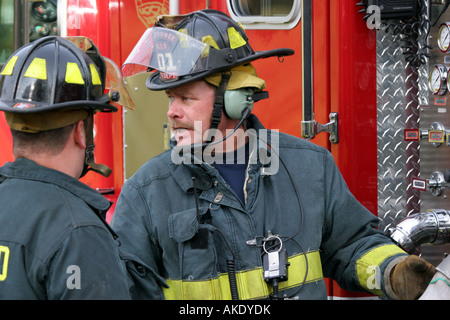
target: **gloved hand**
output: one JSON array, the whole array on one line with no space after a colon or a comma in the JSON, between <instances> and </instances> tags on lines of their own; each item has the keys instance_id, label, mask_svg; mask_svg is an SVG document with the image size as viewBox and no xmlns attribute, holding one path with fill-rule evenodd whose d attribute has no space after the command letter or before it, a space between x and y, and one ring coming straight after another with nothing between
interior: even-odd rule
<instances>
[{"instance_id":1,"label":"gloved hand","mask_svg":"<svg viewBox=\"0 0 450 320\"><path fill-rule=\"evenodd\" d=\"M436 273L435 266L423 259L415 255L411 255L398 263L391 272L390 277L392 289L399 299L404 300L413 300L419 298L423 293L432 279L435 273Z\"/></svg>"}]
</instances>

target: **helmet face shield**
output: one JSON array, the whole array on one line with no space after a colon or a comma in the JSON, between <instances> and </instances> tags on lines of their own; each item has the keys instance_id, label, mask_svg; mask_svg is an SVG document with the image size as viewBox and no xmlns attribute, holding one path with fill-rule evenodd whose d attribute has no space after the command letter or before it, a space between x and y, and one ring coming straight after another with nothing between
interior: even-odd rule
<instances>
[{"instance_id":1,"label":"helmet face shield","mask_svg":"<svg viewBox=\"0 0 450 320\"><path fill-rule=\"evenodd\" d=\"M155 27L147 29L123 65L122 70L124 77L128 77L143 72L159 71L161 81L166 82L176 81L180 77L202 73L221 66L217 58L217 50L202 42L184 33L170 29L159 27ZM222 63L222 67L228 66L228 64Z\"/></svg>"},{"instance_id":2,"label":"helmet face shield","mask_svg":"<svg viewBox=\"0 0 450 320\"><path fill-rule=\"evenodd\" d=\"M293 50L284 48L258 52L239 58L237 51L232 48L218 48L207 41L203 42L185 33L183 28L179 31L162 27L154 27L147 29L126 60L122 68L122 73L125 78L141 73L150 73L146 83L148 88L152 90L163 90L206 77L214 73L221 72L257 59L273 56L281 56L293 54Z\"/></svg>"}]
</instances>

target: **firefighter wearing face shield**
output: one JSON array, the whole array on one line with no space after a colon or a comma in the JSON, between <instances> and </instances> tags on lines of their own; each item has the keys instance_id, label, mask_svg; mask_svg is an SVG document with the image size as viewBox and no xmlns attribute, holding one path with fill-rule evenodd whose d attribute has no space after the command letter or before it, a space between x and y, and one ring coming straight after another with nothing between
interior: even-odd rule
<instances>
[{"instance_id":1,"label":"firefighter wearing face shield","mask_svg":"<svg viewBox=\"0 0 450 320\"><path fill-rule=\"evenodd\" d=\"M131 299L130 288L125 263L120 257L117 236L103 219L111 203L97 192L78 180L90 169L103 175L109 175L110 169L93 161L93 118L95 112L113 112L118 109L111 104L109 96L105 94L106 63L89 39L84 39L86 52L82 51L70 41L59 37L46 37L19 48L8 60L0 73L0 110L4 112L12 133L14 162L5 164L0 170L0 254L0 299Z\"/></svg>"},{"instance_id":2,"label":"firefighter wearing face shield","mask_svg":"<svg viewBox=\"0 0 450 320\"><path fill-rule=\"evenodd\" d=\"M122 240L124 248L142 259L159 277L147 282L140 282L139 295L148 299L328 299L324 277L334 278L345 290L367 292L395 299L417 298L434 273L432 266L418 257L410 258L387 237L378 231L376 217L361 205L350 192L331 155L328 151L309 142L274 130L266 130L251 111L255 101L268 96L263 91L265 84L250 63L257 59L294 54L289 48L254 52L242 27L223 13L212 10L202 10L181 16L162 16L153 28L147 30L121 69L125 76L150 71L146 84L150 90L165 90L169 100L168 116L173 135L172 149L148 161L125 183L118 201L112 223Z\"/></svg>"}]
</instances>

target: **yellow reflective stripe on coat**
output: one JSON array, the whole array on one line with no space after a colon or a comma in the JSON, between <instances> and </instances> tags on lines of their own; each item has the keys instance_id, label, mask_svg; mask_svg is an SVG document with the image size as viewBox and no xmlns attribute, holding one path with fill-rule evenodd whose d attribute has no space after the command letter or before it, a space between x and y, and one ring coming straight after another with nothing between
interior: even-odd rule
<instances>
[{"instance_id":1,"label":"yellow reflective stripe on coat","mask_svg":"<svg viewBox=\"0 0 450 320\"><path fill-rule=\"evenodd\" d=\"M8 266L9 260L10 250L8 247L4 246L0 246L0 261L3 261L2 265L0 265L0 281L4 281L7 277Z\"/></svg>"},{"instance_id":2,"label":"yellow reflective stripe on coat","mask_svg":"<svg viewBox=\"0 0 450 320\"><path fill-rule=\"evenodd\" d=\"M387 259L398 254L406 254L403 250L396 245L392 244L388 244L377 247L367 252L357 260L356 264L356 268L357 276L359 280L361 286L366 289L370 292L377 295L381 295L382 293L380 286L382 276L379 271L379 266Z\"/></svg>"},{"instance_id":3,"label":"yellow reflective stripe on coat","mask_svg":"<svg viewBox=\"0 0 450 320\"><path fill-rule=\"evenodd\" d=\"M204 280L195 281L183 280L176 280L168 279L166 282L170 288L163 288L166 300L181 300L185 299L194 300L231 300L231 294L228 278L228 274L224 273L215 278ZM318 251L313 251L306 254L308 268L306 268L305 254L294 255L288 258L289 265L288 270L288 280L279 283L279 290L287 289L300 286L304 283L308 283L322 280L323 276L320 255ZM239 296L240 300L259 299L267 298L272 291L272 286L267 284L264 280L262 266L254 269L241 271L236 273Z\"/></svg>"}]
</instances>

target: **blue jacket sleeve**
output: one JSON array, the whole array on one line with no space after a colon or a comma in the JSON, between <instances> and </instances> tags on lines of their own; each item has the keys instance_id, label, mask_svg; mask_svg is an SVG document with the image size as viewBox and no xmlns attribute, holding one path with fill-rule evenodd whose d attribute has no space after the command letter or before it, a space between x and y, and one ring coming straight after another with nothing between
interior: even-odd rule
<instances>
[{"instance_id":1,"label":"blue jacket sleeve","mask_svg":"<svg viewBox=\"0 0 450 320\"><path fill-rule=\"evenodd\" d=\"M323 234L322 253L324 276L335 279L342 288L351 291L367 291L376 295L384 294L384 272L389 262L397 257L405 255L403 251L394 244L388 237L377 230L378 218L357 201L350 191L330 154L326 158L325 180L325 208L326 208Z\"/></svg>"},{"instance_id":2,"label":"blue jacket sleeve","mask_svg":"<svg viewBox=\"0 0 450 320\"><path fill-rule=\"evenodd\" d=\"M164 299L162 286L166 286L163 278L159 274L159 267L156 261L160 261L161 254L152 240L149 208L139 188L135 187L130 179L124 185L120 194L111 223L112 227L118 235L121 242L121 250L127 261L128 271L134 282L134 299Z\"/></svg>"}]
</instances>

